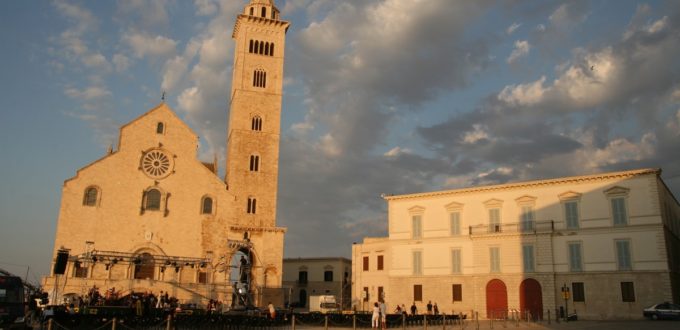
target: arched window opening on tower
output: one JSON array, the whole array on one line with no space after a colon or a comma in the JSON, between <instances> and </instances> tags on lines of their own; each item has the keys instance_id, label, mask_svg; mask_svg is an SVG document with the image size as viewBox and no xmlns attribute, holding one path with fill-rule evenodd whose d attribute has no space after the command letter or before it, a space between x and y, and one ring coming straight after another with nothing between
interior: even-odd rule
<instances>
[{"instance_id":1,"label":"arched window opening on tower","mask_svg":"<svg viewBox=\"0 0 680 330\"><path fill-rule=\"evenodd\" d=\"M266 72L263 70L258 69L254 71L253 81L253 85L254 87L258 87L265 88L266 86Z\"/></svg>"},{"instance_id":2,"label":"arched window opening on tower","mask_svg":"<svg viewBox=\"0 0 680 330\"><path fill-rule=\"evenodd\" d=\"M250 171L256 172L259 171L259 156L255 155L251 155L250 158Z\"/></svg>"},{"instance_id":3,"label":"arched window opening on tower","mask_svg":"<svg viewBox=\"0 0 680 330\"><path fill-rule=\"evenodd\" d=\"M163 134L164 132L164 124L162 122L158 122L157 124L156 133L159 134Z\"/></svg>"},{"instance_id":4,"label":"arched window opening on tower","mask_svg":"<svg viewBox=\"0 0 680 330\"><path fill-rule=\"evenodd\" d=\"M266 7L262 7L261 14L261 16L266 18Z\"/></svg>"},{"instance_id":5,"label":"arched window opening on tower","mask_svg":"<svg viewBox=\"0 0 680 330\"><path fill-rule=\"evenodd\" d=\"M206 196L206 197L203 198L202 203L201 210L201 214L212 214L213 212L213 201L211 197Z\"/></svg>"},{"instance_id":6,"label":"arched window opening on tower","mask_svg":"<svg viewBox=\"0 0 680 330\"><path fill-rule=\"evenodd\" d=\"M87 187L85 191L83 199L83 205L88 206L97 206L98 190L96 187Z\"/></svg>"},{"instance_id":7,"label":"arched window opening on tower","mask_svg":"<svg viewBox=\"0 0 680 330\"><path fill-rule=\"evenodd\" d=\"M250 214L255 214L256 212L256 199L252 197L250 197L248 198L247 207L247 213Z\"/></svg>"},{"instance_id":8,"label":"arched window opening on tower","mask_svg":"<svg viewBox=\"0 0 680 330\"><path fill-rule=\"evenodd\" d=\"M256 131L261 131L262 129L262 121L261 117L257 116L255 116L252 118L251 125L251 130Z\"/></svg>"},{"instance_id":9,"label":"arched window opening on tower","mask_svg":"<svg viewBox=\"0 0 680 330\"><path fill-rule=\"evenodd\" d=\"M250 16L254 16L254 7L251 7L250 10Z\"/></svg>"},{"instance_id":10,"label":"arched window opening on tower","mask_svg":"<svg viewBox=\"0 0 680 330\"><path fill-rule=\"evenodd\" d=\"M268 42L256 40L249 40L248 48L248 52L250 53L263 55L270 56L274 56L274 43L272 42Z\"/></svg>"},{"instance_id":11,"label":"arched window opening on tower","mask_svg":"<svg viewBox=\"0 0 680 330\"><path fill-rule=\"evenodd\" d=\"M160 210L161 202L161 192L157 189L149 189L145 194L144 209L147 210Z\"/></svg>"}]
</instances>

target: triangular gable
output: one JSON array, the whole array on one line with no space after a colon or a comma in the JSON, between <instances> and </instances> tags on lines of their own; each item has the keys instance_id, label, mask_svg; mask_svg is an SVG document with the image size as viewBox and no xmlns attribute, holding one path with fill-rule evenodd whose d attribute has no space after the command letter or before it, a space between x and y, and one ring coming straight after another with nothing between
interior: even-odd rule
<instances>
[{"instance_id":1,"label":"triangular gable","mask_svg":"<svg viewBox=\"0 0 680 330\"><path fill-rule=\"evenodd\" d=\"M166 111L178 121L183 127L187 129L190 134L197 138L198 136L191 127L188 126L165 102L162 102L155 107L144 113L120 127L119 132L119 137L118 146L120 147L121 143L122 135L123 130L134 123L139 121L148 116L152 113L159 111Z\"/></svg>"},{"instance_id":2,"label":"triangular gable","mask_svg":"<svg viewBox=\"0 0 680 330\"><path fill-rule=\"evenodd\" d=\"M516 202L521 205L534 204L537 198L537 197L526 195L524 195L520 197L515 199Z\"/></svg>"},{"instance_id":3,"label":"triangular gable","mask_svg":"<svg viewBox=\"0 0 680 330\"><path fill-rule=\"evenodd\" d=\"M502 206L503 202L502 200L493 198L482 203L487 207L497 207Z\"/></svg>"},{"instance_id":4,"label":"triangular gable","mask_svg":"<svg viewBox=\"0 0 680 330\"><path fill-rule=\"evenodd\" d=\"M568 191L558 195L558 198L563 201L568 200L576 200L581 198L582 196L582 194L577 192L572 191Z\"/></svg>"},{"instance_id":5,"label":"triangular gable","mask_svg":"<svg viewBox=\"0 0 680 330\"><path fill-rule=\"evenodd\" d=\"M425 209L424 207L416 205L408 209L409 213L412 214L420 214L424 213Z\"/></svg>"},{"instance_id":6,"label":"triangular gable","mask_svg":"<svg viewBox=\"0 0 680 330\"><path fill-rule=\"evenodd\" d=\"M449 211L460 210L463 208L464 204L453 201L448 204L445 205L445 209Z\"/></svg>"},{"instance_id":7,"label":"triangular gable","mask_svg":"<svg viewBox=\"0 0 680 330\"><path fill-rule=\"evenodd\" d=\"M619 186L614 186L604 191L604 194L611 196L622 195L627 195L631 189L623 187Z\"/></svg>"}]
</instances>

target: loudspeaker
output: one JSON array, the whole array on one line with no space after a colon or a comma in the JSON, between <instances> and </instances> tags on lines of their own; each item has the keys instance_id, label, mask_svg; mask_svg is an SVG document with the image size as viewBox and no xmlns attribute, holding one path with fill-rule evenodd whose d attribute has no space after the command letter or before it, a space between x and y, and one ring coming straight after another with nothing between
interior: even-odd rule
<instances>
[{"instance_id":1,"label":"loudspeaker","mask_svg":"<svg viewBox=\"0 0 680 330\"><path fill-rule=\"evenodd\" d=\"M67 264L69 255L69 251L65 250L59 250L57 254L56 260L53 271L54 274L64 274L66 269Z\"/></svg>"}]
</instances>

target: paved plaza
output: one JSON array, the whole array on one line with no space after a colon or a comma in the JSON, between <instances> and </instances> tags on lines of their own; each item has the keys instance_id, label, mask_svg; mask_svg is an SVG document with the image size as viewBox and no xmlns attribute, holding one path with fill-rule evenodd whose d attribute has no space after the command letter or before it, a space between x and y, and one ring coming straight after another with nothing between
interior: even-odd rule
<instances>
[{"instance_id":1,"label":"paved plaza","mask_svg":"<svg viewBox=\"0 0 680 330\"><path fill-rule=\"evenodd\" d=\"M459 325L447 325L445 329L452 330L462 329L467 330L488 330L492 329L496 330L529 329L537 330L542 329L556 329L554 330L571 329L624 330L636 330L640 329L651 330L675 330L680 329L680 321L660 321L638 320L630 320L628 321L579 321L564 323L566 322L546 324L548 322L540 323L532 323L520 322L519 324L512 322L494 322L493 324L489 321L480 321L478 329L474 322L468 321L462 327ZM309 327L300 325L295 327L295 329L308 330L321 330L325 327ZM439 330L444 329L441 325L428 325L427 330ZM416 327L407 327L403 329L412 330L420 330L426 328L422 326ZM330 327L327 329L352 329L350 328L336 328ZM402 329L402 327L392 327L388 329Z\"/></svg>"}]
</instances>

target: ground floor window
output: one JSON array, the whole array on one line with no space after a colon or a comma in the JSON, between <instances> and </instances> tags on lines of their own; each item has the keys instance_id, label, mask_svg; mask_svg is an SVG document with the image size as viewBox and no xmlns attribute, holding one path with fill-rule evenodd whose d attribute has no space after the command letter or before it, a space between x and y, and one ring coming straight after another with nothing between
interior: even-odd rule
<instances>
[{"instance_id":1,"label":"ground floor window","mask_svg":"<svg viewBox=\"0 0 680 330\"><path fill-rule=\"evenodd\" d=\"M585 302L584 283L582 282L573 282L572 285L573 301L576 302Z\"/></svg>"},{"instance_id":2,"label":"ground floor window","mask_svg":"<svg viewBox=\"0 0 680 330\"><path fill-rule=\"evenodd\" d=\"M453 284L452 287L452 301L454 302L458 301L462 301L462 284Z\"/></svg>"},{"instance_id":3,"label":"ground floor window","mask_svg":"<svg viewBox=\"0 0 680 330\"><path fill-rule=\"evenodd\" d=\"M634 282L621 282L621 289L622 301L625 302L635 302Z\"/></svg>"},{"instance_id":4,"label":"ground floor window","mask_svg":"<svg viewBox=\"0 0 680 330\"><path fill-rule=\"evenodd\" d=\"M422 301L422 285L414 285L413 288L413 293L414 301Z\"/></svg>"}]
</instances>

